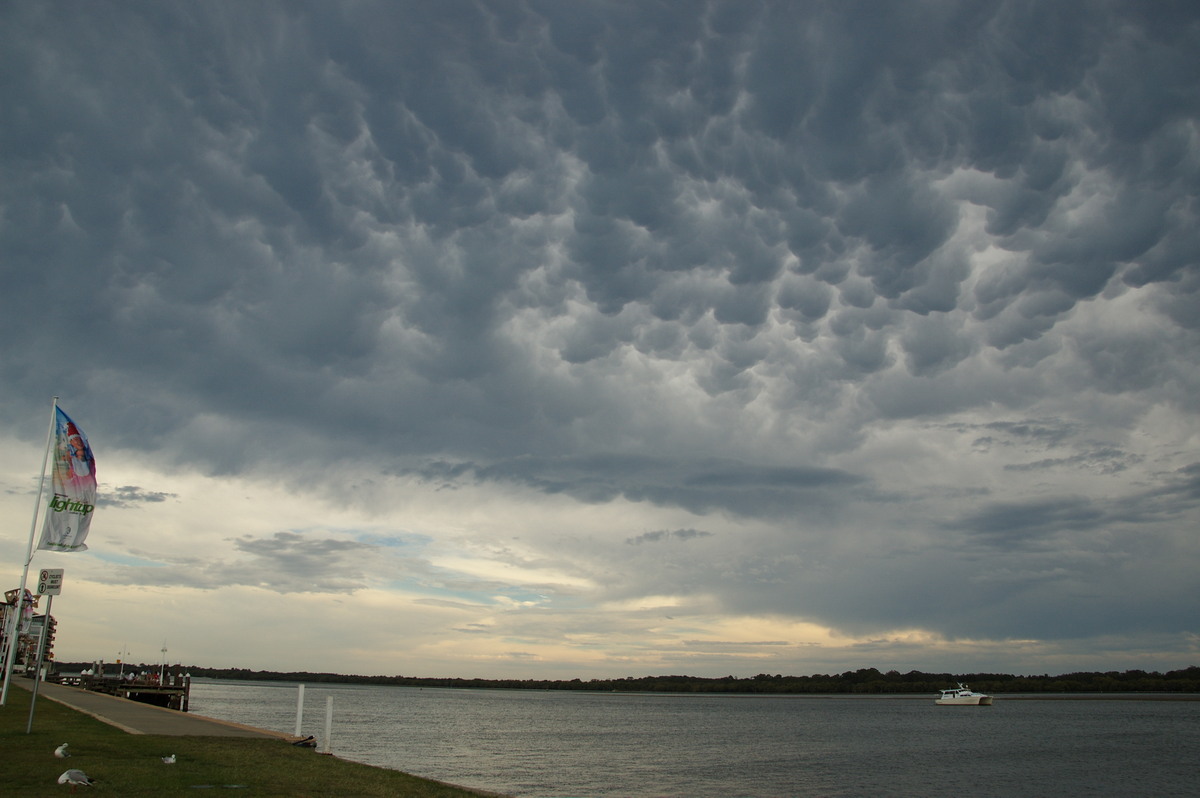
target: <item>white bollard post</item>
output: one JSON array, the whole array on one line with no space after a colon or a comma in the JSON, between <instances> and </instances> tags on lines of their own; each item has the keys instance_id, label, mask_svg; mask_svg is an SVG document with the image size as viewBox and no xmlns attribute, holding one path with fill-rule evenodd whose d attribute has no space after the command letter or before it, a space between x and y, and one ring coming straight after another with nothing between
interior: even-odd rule
<instances>
[{"instance_id":1,"label":"white bollard post","mask_svg":"<svg viewBox=\"0 0 1200 798\"><path fill-rule=\"evenodd\" d=\"M333 696L327 696L326 705L326 717L324 739L324 753L329 754L331 747L331 732L333 712Z\"/></svg>"},{"instance_id":2,"label":"white bollard post","mask_svg":"<svg viewBox=\"0 0 1200 798\"><path fill-rule=\"evenodd\" d=\"M300 738L301 734L304 702L304 697L305 685L301 683L298 687L298 694L296 715L295 728L295 736Z\"/></svg>"}]
</instances>

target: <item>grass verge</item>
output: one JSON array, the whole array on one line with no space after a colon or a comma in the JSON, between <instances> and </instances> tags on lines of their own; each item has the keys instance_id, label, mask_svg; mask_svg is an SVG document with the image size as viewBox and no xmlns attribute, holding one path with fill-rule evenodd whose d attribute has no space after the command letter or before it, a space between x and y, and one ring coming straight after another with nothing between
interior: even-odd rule
<instances>
[{"instance_id":1,"label":"grass verge","mask_svg":"<svg viewBox=\"0 0 1200 798\"><path fill-rule=\"evenodd\" d=\"M351 762L293 746L282 740L129 734L58 703L39 697L31 733L26 733L31 693L19 686L9 691L7 705L0 708L0 792L32 798L70 794L70 788L56 783L59 775L69 768L78 768L97 781L97 786L79 788L79 795L90 791L126 798L212 794L266 798L374 798L477 798L488 794L415 777L401 772ZM67 759L55 758L54 749L66 741L73 755ZM162 756L176 754L177 764L163 764Z\"/></svg>"}]
</instances>

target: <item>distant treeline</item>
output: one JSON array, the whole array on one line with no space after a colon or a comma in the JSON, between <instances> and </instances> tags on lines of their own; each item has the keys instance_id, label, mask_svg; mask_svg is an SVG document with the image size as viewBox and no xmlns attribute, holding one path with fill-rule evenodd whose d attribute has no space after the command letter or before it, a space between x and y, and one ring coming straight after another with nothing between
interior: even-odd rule
<instances>
[{"instance_id":1,"label":"distant treeline","mask_svg":"<svg viewBox=\"0 0 1200 798\"><path fill-rule=\"evenodd\" d=\"M238 668L207 668L196 666L171 666L195 677L244 680L383 685L478 689L565 690L688 693L850 694L886 694L933 693L962 681L977 691L992 693L1120 693L1137 692L1200 693L1200 666L1162 673L1138 670L1021 676L989 673L950 674L913 671L903 674L893 670L883 673L873 667L833 675L789 676L764 674L743 678L731 676L709 678L678 675L581 680L542 680L435 678L396 676L366 676L329 673L261 671ZM91 667L92 663L58 663L59 669L68 671ZM126 665L126 669L156 671L158 665Z\"/></svg>"}]
</instances>

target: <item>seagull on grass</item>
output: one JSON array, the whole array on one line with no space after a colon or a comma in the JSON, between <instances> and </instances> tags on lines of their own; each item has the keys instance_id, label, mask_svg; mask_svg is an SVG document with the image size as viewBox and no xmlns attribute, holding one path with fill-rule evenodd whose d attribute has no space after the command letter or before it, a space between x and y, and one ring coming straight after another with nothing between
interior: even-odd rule
<instances>
[{"instance_id":1,"label":"seagull on grass","mask_svg":"<svg viewBox=\"0 0 1200 798\"><path fill-rule=\"evenodd\" d=\"M68 752L68 743L64 743L55 749L54 753L55 757L60 758L66 758L72 755Z\"/></svg>"},{"instance_id":2,"label":"seagull on grass","mask_svg":"<svg viewBox=\"0 0 1200 798\"><path fill-rule=\"evenodd\" d=\"M168 756L163 756L161 759L164 764L176 764L176 754L172 754Z\"/></svg>"},{"instance_id":3,"label":"seagull on grass","mask_svg":"<svg viewBox=\"0 0 1200 798\"><path fill-rule=\"evenodd\" d=\"M71 784L71 792L75 792L78 786L91 786L97 783L81 770L75 769L70 769L62 773L58 779L58 784Z\"/></svg>"}]
</instances>

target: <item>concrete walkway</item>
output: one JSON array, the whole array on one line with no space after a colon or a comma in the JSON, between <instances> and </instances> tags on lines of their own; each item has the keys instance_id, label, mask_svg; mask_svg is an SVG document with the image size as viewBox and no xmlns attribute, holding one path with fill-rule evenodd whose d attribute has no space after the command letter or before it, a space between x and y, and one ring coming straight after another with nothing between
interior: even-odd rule
<instances>
[{"instance_id":1,"label":"concrete walkway","mask_svg":"<svg viewBox=\"0 0 1200 798\"><path fill-rule=\"evenodd\" d=\"M38 700L50 700L67 706L132 734L175 736L206 736L260 738L294 740L293 736L161 707L63 685L44 682L39 686ZM15 677L13 683L32 692L32 680Z\"/></svg>"}]
</instances>

